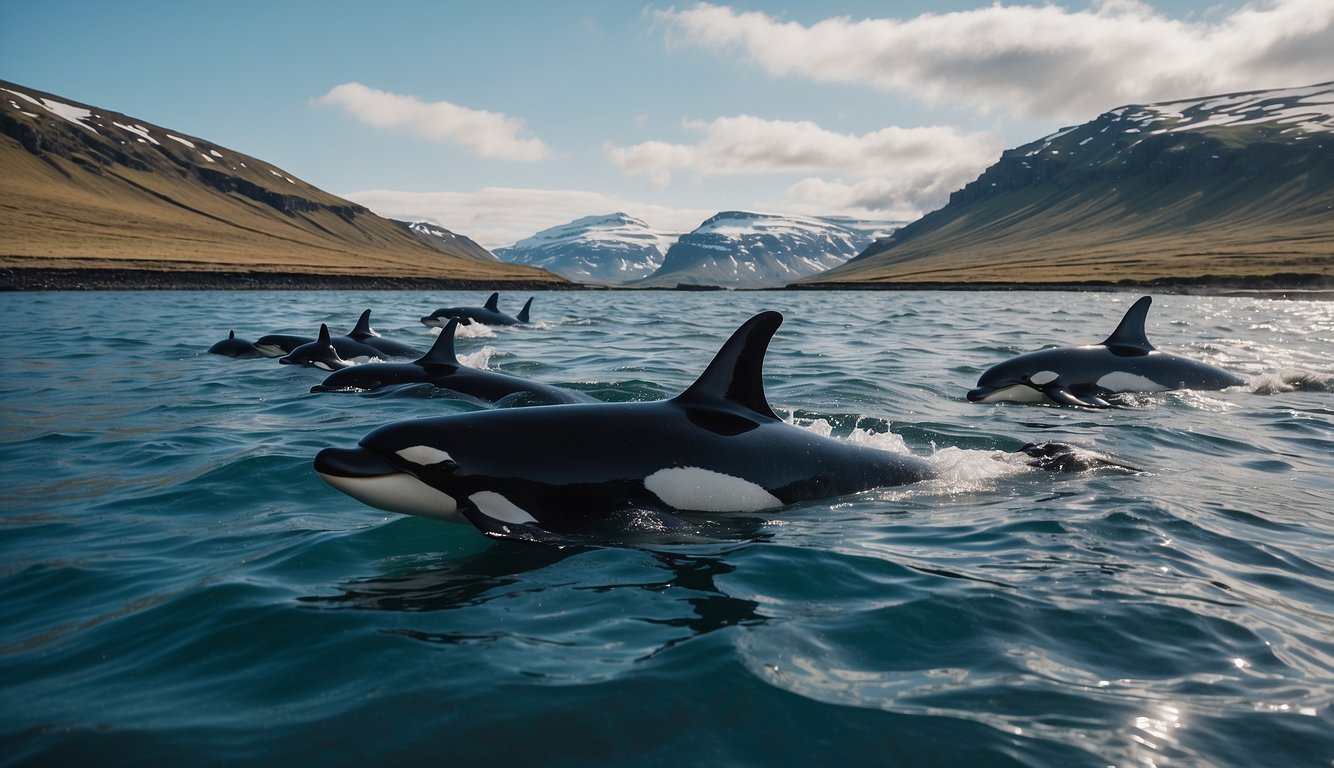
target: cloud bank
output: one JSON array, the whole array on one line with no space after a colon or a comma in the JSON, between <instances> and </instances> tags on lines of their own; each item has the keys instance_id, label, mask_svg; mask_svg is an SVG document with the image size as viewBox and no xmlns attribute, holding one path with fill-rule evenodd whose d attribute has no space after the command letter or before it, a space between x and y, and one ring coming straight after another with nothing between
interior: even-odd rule
<instances>
[{"instance_id":1,"label":"cloud bank","mask_svg":"<svg viewBox=\"0 0 1334 768\"><path fill-rule=\"evenodd\" d=\"M670 43L733 55L776 76L797 76L815 81L862 85L919 99L931 104L965 104L984 111L999 110L1034 119L1087 119L1117 106L1233 91L1309 84L1328 80L1334 71L1334 5L1327 0L1275 0L1248 5L1213 21L1190 22L1169 18L1137 0L1105 0L1089 9L1074 11L1055 5L994 5L973 10L900 19L833 18L808 25L783 20L762 12L745 12L706 3L658 12L655 16L668 24Z\"/></svg>"},{"instance_id":2,"label":"cloud bank","mask_svg":"<svg viewBox=\"0 0 1334 768\"><path fill-rule=\"evenodd\" d=\"M538 138L523 138L524 121L503 114L467 108L446 101L426 102L415 97L396 94L368 87L354 81L336 86L314 102L321 105L341 107L344 111L363 122L379 128L403 129L420 138L457 144L483 157L513 161L538 161L550 155L551 149Z\"/></svg>"},{"instance_id":3,"label":"cloud bank","mask_svg":"<svg viewBox=\"0 0 1334 768\"><path fill-rule=\"evenodd\" d=\"M974 170L993 159L1000 149L995 140L985 134L965 134L951 127L900 128L890 127L863 135L836 133L809 121L777 121L744 115L717 119L710 122L694 120L684 122L687 128L703 135L697 144L680 144L652 141L626 147L607 147L611 159L628 174L644 174L661 186L669 182L673 171L690 171L700 177L715 175L750 175L780 173L830 173L867 177L889 174L912 176L941 173L960 165Z\"/></svg>"}]
</instances>

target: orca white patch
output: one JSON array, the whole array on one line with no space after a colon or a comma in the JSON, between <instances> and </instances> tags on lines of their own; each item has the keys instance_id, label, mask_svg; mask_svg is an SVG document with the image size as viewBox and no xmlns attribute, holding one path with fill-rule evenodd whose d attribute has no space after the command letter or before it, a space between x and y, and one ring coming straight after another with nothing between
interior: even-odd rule
<instances>
[{"instance_id":1,"label":"orca white patch","mask_svg":"<svg viewBox=\"0 0 1334 768\"><path fill-rule=\"evenodd\" d=\"M1162 391L1169 388L1150 379L1123 371L1113 371L1099 378L1097 382L1098 386L1114 392L1151 392Z\"/></svg>"},{"instance_id":2,"label":"orca white patch","mask_svg":"<svg viewBox=\"0 0 1334 768\"><path fill-rule=\"evenodd\" d=\"M1020 384L1002 388L991 393L979 401L983 403L1011 402L1032 403L1048 402L1047 398L1043 392L1027 385Z\"/></svg>"},{"instance_id":3,"label":"orca white patch","mask_svg":"<svg viewBox=\"0 0 1334 768\"><path fill-rule=\"evenodd\" d=\"M477 508L481 512L488 517L504 523L516 524L537 523L538 521L503 495L492 491L482 491L470 495L469 499Z\"/></svg>"},{"instance_id":4,"label":"orca white patch","mask_svg":"<svg viewBox=\"0 0 1334 768\"><path fill-rule=\"evenodd\" d=\"M445 451L426 445L417 445L395 451L397 455L407 461L423 466L429 466L452 460L450 454Z\"/></svg>"},{"instance_id":5,"label":"orca white patch","mask_svg":"<svg viewBox=\"0 0 1334 768\"><path fill-rule=\"evenodd\" d=\"M320 473L321 478L332 487L372 507L398 513L460 523L468 522L457 511L456 499L424 483L408 473L396 472L388 475L352 478Z\"/></svg>"},{"instance_id":6,"label":"orca white patch","mask_svg":"<svg viewBox=\"0 0 1334 768\"><path fill-rule=\"evenodd\" d=\"M645 478L645 487L665 503L679 510L710 512L750 512L782 506L782 502L762 487L745 479L697 467L663 468Z\"/></svg>"},{"instance_id":7,"label":"orca white patch","mask_svg":"<svg viewBox=\"0 0 1334 768\"><path fill-rule=\"evenodd\" d=\"M1043 386L1052 382L1059 378L1059 374L1052 371L1040 371L1031 376L1029 380L1033 384L1039 386Z\"/></svg>"}]
</instances>

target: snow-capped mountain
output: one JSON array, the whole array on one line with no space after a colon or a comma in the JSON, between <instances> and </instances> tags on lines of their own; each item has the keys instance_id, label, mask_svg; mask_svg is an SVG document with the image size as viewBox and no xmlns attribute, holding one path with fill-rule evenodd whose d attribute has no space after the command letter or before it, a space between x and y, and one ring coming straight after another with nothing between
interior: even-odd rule
<instances>
[{"instance_id":1,"label":"snow-capped mountain","mask_svg":"<svg viewBox=\"0 0 1334 768\"><path fill-rule=\"evenodd\" d=\"M421 240L445 252L459 253L481 261L494 262L498 259L494 254L467 236L455 233L438 225L427 222L416 222L412 223L402 222L404 226Z\"/></svg>"},{"instance_id":2,"label":"snow-capped mountain","mask_svg":"<svg viewBox=\"0 0 1334 768\"><path fill-rule=\"evenodd\" d=\"M1246 92L1122 107L1007 151L977 179L951 195L949 204L875 243L846 264L807 283L1151 281L1155 279L1334 275L1334 133L1334 82L1311 86Z\"/></svg>"},{"instance_id":3,"label":"snow-capped mountain","mask_svg":"<svg viewBox=\"0 0 1334 768\"><path fill-rule=\"evenodd\" d=\"M661 267L649 277L635 284L641 286L661 286L692 285L743 288L779 287L838 266L851 258L877 238L888 235L898 224L887 222L869 222L839 217L802 217L727 210L711 217L693 231L680 237L668 251Z\"/></svg>"},{"instance_id":4,"label":"snow-capped mountain","mask_svg":"<svg viewBox=\"0 0 1334 768\"><path fill-rule=\"evenodd\" d=\"M629 282L652 274L662 263L665 254L677 236L653 228L637 218L619 212L607 215L584 217L566 224L546 229L509 247L497 249L494 254L502 261L539 267L578 282L618 284Z\"/></svg>"}]
</instances>

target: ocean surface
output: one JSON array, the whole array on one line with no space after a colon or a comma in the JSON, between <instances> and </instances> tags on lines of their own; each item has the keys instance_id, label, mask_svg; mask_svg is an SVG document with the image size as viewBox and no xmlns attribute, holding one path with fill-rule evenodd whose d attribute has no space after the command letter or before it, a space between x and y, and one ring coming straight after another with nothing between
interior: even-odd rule
<instances>
[{"instance_id":1,"label":"ocean surface","mask_svg":"<svg viewBox=\"0 0 1334 768\"><path fill-rule=\"evenodd\" d=\"M231 329L250 340L270 332L313 334L321 321L345 333L365 307L384 336L428 347L433 337L417 318L440 306L483 303L484 292L132 292L4 294L0 400L0 765L478 765L1331 766L1334 746L1334 303L1246 297L1155 296L1147 331L1157 348L1234 369L1250 382L1237 390L1139 395L1110 410L968 403L963 395L991 363L1050 344L1097 343L1110 333L1137 293L539 292L530 327L464 330L457 347L467 363L569 386L608 401L668 398L689 385L734 328L763 308L785 314L765 363L768 398L782 416L816 431L929 458L942 479L756 515L692 519L689 535L635 525L565 546L488 540L470 527L378 512L326 486L310 467L314 455L392 421L475 410L480 405L421 392L311 394L322 371L206 354ZM1025 443L1048 439L1103 452L1144 471L1041 472L1011 454ZM501 309L516 313L527 294L502 294Z\"/></svg>"}]
</instances>

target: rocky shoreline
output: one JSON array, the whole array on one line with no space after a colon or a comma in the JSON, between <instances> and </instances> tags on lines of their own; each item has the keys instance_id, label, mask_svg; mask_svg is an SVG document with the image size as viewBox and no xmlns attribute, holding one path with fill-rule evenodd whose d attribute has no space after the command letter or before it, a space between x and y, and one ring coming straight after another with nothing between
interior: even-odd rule
<instances>
[{"instance_id":1,"label":"rocky shoreline","mask_svg":"<svg viewBox=\"0 0 1334 768\"><path fill-rule=\"evenodd\" d=\"M175 270L68 268L11 268L0 268L0 291L223 290L452 290L579 290L582 286L562 281L510 281L415 277L389 277L358 275L328 275L258 271L242 272L223 272Z\"/></svg>"},{"instance_id":2,"label":"rocky shoreline","mask_svg":"<svg viewBox=\"0 0 1334 768\"><path fill-rule=\"evenodd\" d=\"M517 281L354 275L328 275L258 271L232 272L177 270L0 267L0 291L229 290L592 290L602 288L561 281ZM951 291L1148 291L1161 294L1222 295L1256 295L1280 298L1334 300L1334 277L1320 274L1282 274L1267 276L1208 276L1193 278L1164 278L1148 281L1095 281L1048 283L993 282L863 282L789 285L791 290L906 291L946 290ZM678 286L675 290L709 290L701 286Z\"/></svg>"}]
</instances>

